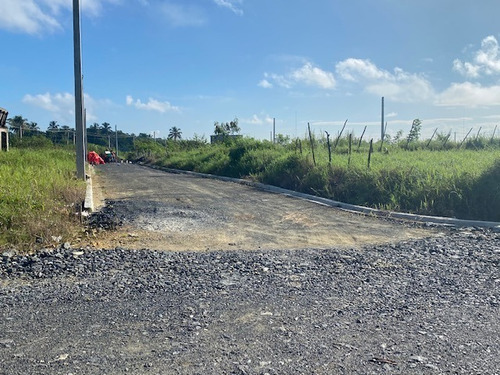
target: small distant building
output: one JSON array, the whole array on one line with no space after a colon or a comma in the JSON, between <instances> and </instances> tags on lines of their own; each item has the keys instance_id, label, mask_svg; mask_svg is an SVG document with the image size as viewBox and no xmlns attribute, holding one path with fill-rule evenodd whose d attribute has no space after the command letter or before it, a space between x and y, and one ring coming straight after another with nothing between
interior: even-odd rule
<instances>
[{"instance_id":1,"label":"small distant building","mask_svg":"<svg viewBox=\"0 0 500 375\"><path fill-rule=\"evenodd\" d=\"M8 130L6 126L6 122L8 114L8 111L2 108L0 108L0 151L8 151L9 147L9 135Z\"/></svg>"}]
</instances>

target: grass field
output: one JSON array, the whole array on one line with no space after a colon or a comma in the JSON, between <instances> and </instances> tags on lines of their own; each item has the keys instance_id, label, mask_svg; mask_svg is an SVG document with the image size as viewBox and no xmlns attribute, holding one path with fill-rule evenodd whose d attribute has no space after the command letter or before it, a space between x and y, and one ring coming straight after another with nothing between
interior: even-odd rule
<instances>
[{"instance_id":1,"label":"grass field","mask_svg":"<svg viewBox=\"0 0 500 375\"><path fill-rule=\"evenodd\" d=\"M296 143L283 146L249 139L242 139L235 142L192 148L171 148L166 152L153 155L154 162L168 167L220 175L249 179L354 204L397 211L481 220L500 221L500 147L485 147L477 150L452 148L439 151L423 150L416 147L412 151L389 145L383 148L384 152L373 152L368 169L368 149L365 143L359 152L354 151L349 155L345 146L339 147L332 155L332 163L328 162L327 146L319 141L315 146L315 164L307 141L301 141L302 153Z\"/></svg>"},{"instance_id":2,"label":"grass field","mask_svg":"<svg viewBox=\"0 0 500 375\"><path fill-rule=\"evenodd\" d=\"M0 152L0 247L13 246L23 249L28 249L36 245L47 245L54 242L53 237L61 236L63 241L71 236L79 227L79 221L75 214L77 206L83 201L85 190L85 183L74 178L76 168L74 153L60 149L12 149L8 152Z\"/></svg>"}]
</instances>

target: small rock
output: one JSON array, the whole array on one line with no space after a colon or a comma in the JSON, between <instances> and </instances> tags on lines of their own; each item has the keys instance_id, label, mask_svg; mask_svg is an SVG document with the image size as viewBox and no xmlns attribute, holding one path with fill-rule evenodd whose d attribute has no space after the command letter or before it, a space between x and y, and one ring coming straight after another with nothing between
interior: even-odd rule
<instances>
[{"instance_id":1,"label":"small rock","mask_svg":"<svg viewBox=\"0 0 500 375\"><path fill-rule=\"evenodd\" d=\"M17 253L13 250L10 250L6 251L2 253L2 257L5 259L9 259L15 256L16 254Z\"/></svg>"},{"instance_id":2,"label":"small rock","mask_svg":"<svg viewBox=\"0 0 500 375\"><path fill-rule=\"evenodd\" d=\"M417 362L422 363L427 361L427 358L422 356L417 356L419 355L410 357L411 360Z\"/></svg>"},{"instance_id":3,"label":"small rock","mask_svg":"<svg viewBox=\"0 0 500 375\"><path fill-rule=\"evenodd\" d=\"M14 341L11 339L0 339L0 347L6 348L10 348L14 345Z\"/></svg>"},{"instance_id":4,"label":"small rock","mask_svg":"<svg viewBox=\"0 0 500 375\"><path fill-rule=\"evenodd\" d=\"M65 354L61 354L56 360L57 361L63 361L67 359L69 355L68 353L63 353Z\"/></svg>"}]
</instances>

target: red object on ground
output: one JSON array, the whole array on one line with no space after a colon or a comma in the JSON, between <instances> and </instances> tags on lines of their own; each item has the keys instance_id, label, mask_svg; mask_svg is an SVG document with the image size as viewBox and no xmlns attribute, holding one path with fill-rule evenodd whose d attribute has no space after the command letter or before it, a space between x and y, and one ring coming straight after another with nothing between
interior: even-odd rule
<instances>
[{"instance_id":1,"label":"red object on ground","mask_svg":"<svg viewBox=\"0 0 500 375\"><path fill-rule=\"evenodd\" d=\"M87 157L88 162L92 165L101 164L105 164L104 160L94 151L90 151L88 154L88 159Z\"/></svg>"}]
</instances>

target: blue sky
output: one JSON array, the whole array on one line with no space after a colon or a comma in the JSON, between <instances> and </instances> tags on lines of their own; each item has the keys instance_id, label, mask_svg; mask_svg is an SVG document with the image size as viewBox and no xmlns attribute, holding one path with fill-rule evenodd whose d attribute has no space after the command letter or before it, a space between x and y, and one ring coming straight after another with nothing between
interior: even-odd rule
<instances>
[{"instance_id":1,"label":"blue sky","mask_svg":"<svg viewBox=\"0 0 500 375\"><path fill-rule=\"evenodd\" d=\"M496 124L500 123L500 2L496 0L165 0L81 0L83 69L88 124L107 122L128 133L152 133L165 137L172 126L180 127L184 138L212 134L214 121L229 121L238 116L242 134L268 140L272 129L272 118L276 118L276 132L293 136L304 136L308 121L317 134L327 131L335 135L348 118L348 129L359 136L366 125L370 137L380 137L381 97L385 97L385 115L388 133L395 135L398 130L409 131L413 118L422 120L423 136L429 136L435 128L444 133L452 131L462 138L470 128L490 136ZM0 106L8 110L10 116L21 115L45 129L51 120L74 127L74 104L72 0L0 0Z\"/></svg>"}]
</instances>

